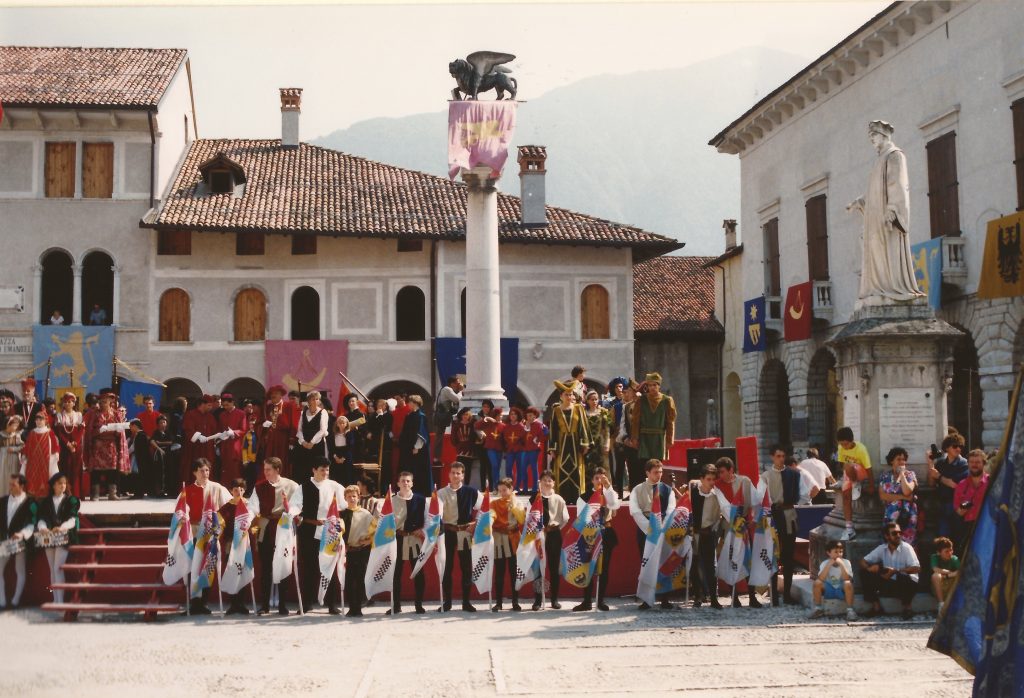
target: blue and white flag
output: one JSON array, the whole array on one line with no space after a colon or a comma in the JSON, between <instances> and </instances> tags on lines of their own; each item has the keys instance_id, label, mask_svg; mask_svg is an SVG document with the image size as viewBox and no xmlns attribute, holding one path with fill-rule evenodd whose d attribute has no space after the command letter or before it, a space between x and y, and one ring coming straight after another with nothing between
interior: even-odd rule
<instances>
[{"instance_id":1,"label":"blue and white flag","mask_svg":"<svg viewBox=\"0 0 1024 698\"><path fill-rule=\"evenodd\" d=\"M397 564L398 553L396 533L397 529L392 502L391 492L389 487L379 520L377 522L364 579L366 599L371 599L378 593L393 593L394 585L394 576Z\"/></svg>"},{"instance_id":2,"label":"blue and white flag","mask_svg":"<svg viewBox=\"0 0 1024 698\"><path fill-rule=\"evenodd\" d=\"M942 238L936 238L911 246L911 255L915 274L919 288L927 295L930 307L938 311L941 307L942 263Z\"/></svg>"},{"instance_id":3,"label":"blue and white flag","mask_svg":"<svg viewBox=\"0 0 1024 698\"><path fill-rule=\"evenodd\" d=\"M152 395L158 407L162 401L163 387L158 384L147 382L120 379L119 384L119 399L120 405L125 407L127 411L126 419L130 420L136 418L144 409L144 398Z\"/></svg>"}]
</instances>

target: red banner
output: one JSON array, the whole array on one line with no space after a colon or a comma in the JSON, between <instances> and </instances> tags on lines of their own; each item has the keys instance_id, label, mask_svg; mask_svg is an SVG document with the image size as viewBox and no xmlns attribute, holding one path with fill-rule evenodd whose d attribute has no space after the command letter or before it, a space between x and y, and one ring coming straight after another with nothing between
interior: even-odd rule
<instances>
[{"instance_id":1,"label":"red banner","mask_svg":"<svg viewBox=\"0 0 1024 698\"><path fill-rule=\"evenodd\" d=\"M316 390L331 396L333 403L341 397L333 394L340 381L338 371L347 371L348 340L291 341L287 340L267 340L265 344L265 363L267 386L279 384L289 390L306 391Z\"/></svg>"},{"instance_id":2,"label":"red banner","mask_svg":"<svg viewBox=\"0 0 1024 698\"><path fill-rule=\"evenodd\" d=\"M810 338L813 313L812 308L812 282L808 281L804 283L793 286L788 289L784 314L784 337L786 341L798 341Z\"/></svg>"}]
</instances>

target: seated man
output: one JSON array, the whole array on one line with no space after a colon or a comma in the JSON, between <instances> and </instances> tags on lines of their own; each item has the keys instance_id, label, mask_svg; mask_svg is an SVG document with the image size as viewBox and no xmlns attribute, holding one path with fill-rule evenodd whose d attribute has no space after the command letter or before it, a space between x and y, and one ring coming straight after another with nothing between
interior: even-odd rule
<instances>
[{"instance_id":1,"label":"seated man","mask_svg":"<svg viewBox=\"0 0 1024 698\"><path fill-rule=\"evenodd\" d=\"M960 559L954 554L954 545L951 539L944 537L939 537L934 540L935 551L931 556L930 561L933 572L931 578L933 591L938 602L937 613L941 613L945 601L956 579L960 565Z\"/></svg>"},{"instance_id":2,"label":"seated man","mask_svg":"<svg viewBox=\"0 0 1024 698\"><path fill-rule=\"evenodd\" d=\"M858 618L853 606L854 601L853 574L851 563L843 557L845 547L843 543L838 541L830 541L826 548L828 556L821 564L818 573L813 581L813 588L814 608L809 617L813 619L822 617L824 613L822 602L823 594L825 599L845 600L847 608L846 615L847 620L852 621Z\"/></svg>"},{"instance_id":3,"label":"seated man","mask_svg":"<svg viewBox=\"0 0 1024 698\"><path fill-rule=\"evenodd\" d=\"M884 542L865 556L860 563L864 600L873 604L866 616L871 617L881 614L882 610L879 600L879 596L895 596L902 602L904 619L910 619L913 615L911 603L917 588L920 564L913 547L901 538L901 529L897 522L888 522L884 528Z\"/></svg>"}]
</instances>

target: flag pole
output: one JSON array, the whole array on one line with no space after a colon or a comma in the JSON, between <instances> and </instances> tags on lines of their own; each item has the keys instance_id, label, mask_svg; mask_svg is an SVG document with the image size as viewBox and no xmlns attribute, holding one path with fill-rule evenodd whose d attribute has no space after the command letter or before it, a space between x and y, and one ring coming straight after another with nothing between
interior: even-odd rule
<instances>
[{"instance_id":1,"label":"flag pole","mask_svg":"<svg viewBox=\"0 0 1024 698\"><path fill-rule=\"evenodd\" d=\"M292 559L293 576L295 580L296 590L299 608L299 612L300 616L304 615L303 603L301 594L298 567L296 558L293 554ZM283 592L278 584L278 590L279 596ZM279 599L279 605L281 602L280 597Z\"/></svg>"},{"instance_id":2,"label":"flag pole","mask_svg":"<svg viewBox=\"0 0 1024 698\"><path fill-rule=\"evenodd\" d=\"M253 608L253 614L256 615L257 613L256 597L255 596L254 586L255 574L249 583L251 593L251 597ZM252 546L250 542L250 554L252 551ZM247 536L250 535L247 529Z\"/></svg>"},{"instance_id":3,"label":"flag pole","mask_svg":"<svg viewBox=\"0 0 1024 698\"><path fill-rule=\"evenodd\" d=\"M541 589L541 611L546 604L545 587L545 582L547 573L546 556L546 546L547 534L545 531L545 536L543 544L541 544L541 581L540 585Z\"/></svg>"},{"instance_id":4,"label":"flag pole","mask_svg":"<svg viewBox=\"0 0 1024 698\"><path fill-rule=\"evenodd\" d=\"M216 568L215 568L218 587L218 602L221 615L225 615L223 604L223 596L221 586L221 547L218 540L216 562Z\"/></svg>"}]
</instances>

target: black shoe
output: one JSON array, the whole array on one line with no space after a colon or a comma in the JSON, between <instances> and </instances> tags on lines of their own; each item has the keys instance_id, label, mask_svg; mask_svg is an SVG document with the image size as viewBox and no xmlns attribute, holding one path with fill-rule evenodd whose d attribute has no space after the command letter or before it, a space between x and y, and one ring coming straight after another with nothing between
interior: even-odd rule
<instances>
[{"instance_id":1,"label":"black shoe","mask_svg":"<svg viewBox=\"0 0 1024 698\"><path fill-rule=\"evenodd\" d=\"M422 605L421 604L417 604L415 608L415 613L418 614L425 614L426 612Z\"/></svg>"},{"instance_id":2,"label":"black shoe","mask_svg":"<svg viewBox=\"0 0 1024 698\"><path fill-rule=\"evenodd\" d=\"M340 615L341 611L339 607L335 605L330 605L328 609L329 614L332 615Z\"/></svg>"},{"instance_id":3,"label":"black shoe","mask_svg":"<svg viewBox=\"0 0 1024 698\"><path fill-rule=\"evenodd\" d=\"M783 598L783 603L786 605L800 605L800 603L790 595L788 595Z\"/></svg>"},{"instance_id":4,"label":"black shoe","mask_svg":"<svg viewBox=\"0 0 1024 698\"><path fill-rule=\"evenodd\" d=\"M250 613L249 609L243 606L235 606L228 609L228 614L247 615Z\"/></svg>"},{"instance_id":5,"label":"black shoe","mask_svg":"<svg viewBox=\"0 0 1024 698\"><path fill-rule=\"evenodd\" d=\"M288 616L289 612L288 608L282 605L278 609L278 615L283 616Z\"/></svg>"},{"instance_id":6,"label":"black shoe","mask_svg":"<svg viewBox=\"0 0 1024 698\"><path fill-rule=\"evenodd\" d=\"M501 611L503 607L501 602L497 602L491 609L491 611L496 613L497 612Z\"/></svg>"},{"instance_id":7,"label":"black shoe","mask_svg":"<svg viewBox=\"0 0 1024 698\"><path fill-rule=\"evenodd\" d=\"M550 604L550 608L555 610L559 610L562 608L560 603L556 600L552 600Z\"/></svg>"},{"instance_id":8,"label":"black shoe","mask_svg":"<svg viewBox=\"0 0 1024 698\"><path fill-rule=\"evenodd\" d=\"M908 607L903 610L902 615L902 620L911 620L915 615L913 609Z\"/></svg>"},{"instance_id":9,"label":"black shoe","mask_svg":"<svg viewBox=\"0 0 1024 698\"><path fill-rule=\"evenodd\" d=\"M878 616L882 614L882 609L877 607L873 606L865 612L861 614L862 617L867 618L873 618Z\"/></svg>"},{"instance_id":10,"label":"black shoe","mask_svg":"<svg viewBox=\"0 0 1024 698\"><path fill-rule=\"evenodd\" d=\"M660 608L663 610L672 610L676 607L667 599L660 602Z\"/></svg>"},{"instance_id":11,"label":"black shoe","mask_svg":"<svg viewBox=\"0 0 1024 698\"><path fill-rule=\"evenodd\" d=\"M261 616L270 614L269 606L261 606L257 611L257 615Z\"/></svg>"},{"instance_id":12,"label":"black shoe","mask_svg":"<svg viewBox=\"0 0 1024 698\"><path fill-rule=\"evenodd\" d=\"M212 613L211 609L206 605L202 605L198 607L197 612L202 615L211 615Z\"/></svg>"},{"instance_id":13,"label":"black shoe","mask_svg":"<svg viewBox=\"0 0 1024 698\"><path fill-rule=\"evenodd\" d=\"M732 600L732 607L735 608L740 608L743 606L742 605L738 597L734 597Z\"/></svg>"},{"instance_id":14,"label":"black shoe","mask_svg":"<svg viewBox=\"0 0 1024 698\"><path fill-rule=\"evenodd\" d=\"M577 612L592 611L592 605L588 603L581 603L571 608L572 612Z\"/></svg>"},{"instance_id":15,"label":"black shoe","mask_svg":"<svg viewBox=\"0 0 1024 698\"><path fill-rule=\"evenodd\" d=\"M610 611L610 609L608 605L602 601L599 601L597 605L597 609L605 612Z\"/></svg>"},{"instance_id":16,"label":"black shoe","mask_svg":"<svg viewBox=\"0 0 1024 698\"><path fill-rule=\"evenodd\" d=\"M238 612L237 611L234 607L230 607L226 610L225 615L233 615Z\"/></svg>"},{"instance_id":17,"label":"black shoe","mask_svg":"<svg viewBox=\"0 0 1024 698\"><path fill-rule=\"evenodd\" d=\"M748 606L752 608L762 608L763 604L754 596L750 596L749 599Z\"/></svg>"},{"instance_id":18,"label":"black shoe","mask_svg":"<svg viewBox=\"0 0 1024 698\"><path fill-rule=\"evenodd\" d=\"M638 608L638 610L643 611L650 610L652 607L646 602L642 602Z\"/></svg>"},{"instance_id":19,"label":"black shoe","mask_svg":"<svg viewBox=\"0 0 1024 698\"><path fill-rule=\"evenodd\" d=\"M350 608L345 614L346 617L362 617L362 613L360 609ZM335 610L337 609L332 609Z\"/></svg>"},{"instance_id":20,"label":"black shoe","mask_svg":"<svg viewBox=\"0 0 1024 698\"><path fill-rule=\"evenodd\" d=\"M514 612L519 612L523 610L519 603L517 602L513 602L511 606L511 610Z\"/></svg>"},{"instance_id":21,"label":"black shoe","mask_svg":"<svg viewBox=\"0 0 1024 698\"><path fill-rule=\"evenodd\" d=\"M717 597L713 597L710 604L714 609L718 610L722 610L723 608Z\"/></svg>"},{"instance_id":22,"label":"black shoe","mask_svg":"<svg viewBox=\"0 0 1024 698\"><path fill-rule=\"evenodd\" d=\"M462 610L465 612L475 613L478 610L469 602L467 601L462 603Z\"/></svg>"},{"instance_id":23,"label":"black shoe","mask_svg":"<svg viewBox=\"0 0 1024 698\"><path fill-rule=\"evenodd\" d=\"M452 611L452 606L451 602L444 602L442 606L438 610L438 612L444 612L444 613Z\"/></svg>"},{"instance_id":24,"label":"black shoe","mask_svg":"<svg viewBox=\"0 0 1024 698\"><path fill-rule=\"evenodd\" d=\"M389 616L394 614L395 615L399 614L402 612L402 608L400 606L396 606L392 609L388 609L385 614Z\"/></svg>"},{"instance_id":25,"label":"black shoe","mask_svg":"<svg viewBox=\"0 0 1024 698\"><path fill-rule=\"evenodd\" d=\"M692 603L692 607L695 608L700 608L702 604L702 600L698 598L695 598Z\"/></svg>"},{"instance_id":26,"label":"black shoe","mask_svg":"<svg viewBox=\"0 0 1024 698\"><path fill-rule=\"evenodd\" d=\"M532 606L532 611L537 611L541 610L542 606L542 600L540 595L537 595L534 602Z\"/></svg>"}]
</instances>

